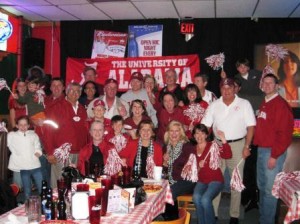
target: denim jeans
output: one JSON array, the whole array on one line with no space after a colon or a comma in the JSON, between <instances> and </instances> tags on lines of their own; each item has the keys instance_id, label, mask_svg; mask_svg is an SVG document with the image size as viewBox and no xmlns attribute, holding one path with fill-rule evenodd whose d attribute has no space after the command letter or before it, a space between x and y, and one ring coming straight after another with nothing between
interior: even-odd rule
<instances>
[{"instance_id":1,"label":"denim jeans","mask_svg":"<svg viewBox=\"0 0 300 224\"><path fill-rule=\"evenodd\" d=\"M25 200L27 200L31 194L31 177L33 178L38 190L39 194L41 194L42 182L43 178L41 168L35 168L37 169L26 170L22 170L20 171L22 180L25 197Z\"/></svg>"},{"instance_id":2,"label":"denim jeans","mask_svg":"<svg viewBox=\"0 0 300 224\"><path fill-rule=\"evenodd\" d=\"M274 224L275 222L276 209L277 205L277 200L272 194L272 189L276 175L282 171L283 166L286 156L286 152L279 157L277 159L275 168L271 170L267 166L268 161L271 155L271 149L269 148L258 147L257 166L257 184L260 192L259 195L259 209L260 215L259 222L265 224Z\"/></svg>"},{"instance_id":3,"label":"denim jeans","mask_svg":"<svg viewBox=\"0 0 300 224\"><path fill-rule=\"evenodd\" d=\"M193 195L193 201L196 207L196 211L198 222L198 224L216 224L214 209L212 204L212 200L220 193L223 188L224 184L222 182L214 181L207 184L206 184L199 182L196 185Z\"/></svg>"}]
</instances>

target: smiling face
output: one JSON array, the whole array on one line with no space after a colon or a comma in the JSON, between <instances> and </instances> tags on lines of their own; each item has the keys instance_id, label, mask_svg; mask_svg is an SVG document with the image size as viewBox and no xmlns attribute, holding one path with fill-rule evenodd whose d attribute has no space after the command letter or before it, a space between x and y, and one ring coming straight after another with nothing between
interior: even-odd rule
<instances>
[{"instance_id":1,"label":"smiling face","mask_svg":"<svg viewBox=\"0 0 300 224\"><path fill-rule=\"evenodd\" d=\"M38 90L39 86L38 84L31 82L30 81L27 85L28 90L31 92L36 92Z\"/></svg>"},{"instance_id":2,"label":"smiling face","mask_svg":"<svg viewBox=\"0 0 300 224\"><path fill-rule=\"evenodd\" d=\"M81 94L81 87L76 85L71 85L68 89L66 94L67 96L67 100L73 104L75 104L78 100Z\"/></svg>"},{"instance_id":3,"label":"smiling face","mask_svg":"<svg viewBox=\"0 0 300 224\"><path fill-rule=\"evenodd\" d=\"M142 141L146 141L150 140L153 136L154 135L152 127L150 124L142 124L140 129L139 132L140 137Z\"/></svg>"},{"instance_id":4,"label":"smiling face","mask_svg":"<svg viewBox=\"0 0 300 224\"><path fill-rule=\"evenodd\" d=\"M288 56L284 58L284 62L283 67L284 72L287 78L289 77L293 77L296 73L298 68L297 67L297 63L292 60L290 56Z\"/></svg>"},{"instance_id":5,"label":"smiling face","mask_svg":"<svg viewBox=\"0 0 300 224\"><path fill-rule=\"evenodd\" d=\"M26 132L29 128L30 126L27 119L24 118L24 119L17 120L19 121L17 122L16 127L17 127L19 131L24 132Z\"/></svg>"},{"instance_id":6,"label":"smiling face","mask_svg":"<svg viewBox=\"0 0 300 224\"><path fill-rule=\"evenodd\" d=\"M140 81L137 79L132 79L130 83L132 91L140 91L138 90L142 89L142 81Z\"/></svg>"},{"instance_id":7,"label":"smiling face","mask_svg":"<svg viewBox=\"0 0 300 224\"><path fill-rule=\"evenodd\" d=\"M52 93L53 97L57 98L61 96L62 95L64 90L64 86L62 82L58 80L53 80L51 83L50 89Z\"/></svg>"},{"instance_id":8,"label":"smiling face","mask_svg":"<svg viewBox=\"0 0 300 224\"><path fill-rule=\"evenodd\" d=\"M113 83L110 83L106 85L105 84L104 90L106 97L111 98L113 98L111 99L115 98L116 94L117 94L118 88L117 84L112 82Z\"/></svg>"},{"instance_id":9,"label":"smiling face","mask_svg":"<svg viewBox=\"0 0 300 224\"><path fill-rule=\"evenodd\" d=\"M172 145L176 145L181 139L182 138L182 134L181 134L182 132L181 127L177 125L174 125L170 126L168 133L169 135L169 141Z\"/></svg>"},{"instance_id":10,"label":"smiling face","mask_svg":"<svg viewBox=\"0 0 300 224\"><path fill-rule=\"evenodd\" d=\"M232 102L234 100L235 96L235 90L234 86L228 85L223 85L220 90L221 90L221 94L224 102Z\"/></svg>"},{"instance_id":11,"label":"smiling face","mask_svg":"<svg viewBox=\"0 0 300 224\"><path fill-rule=\"evenodd\" d=\"M94 122L96 123L92 123L90 130L90 134L92 137L93 141L100 142L102 141L104 134L104 126L102 122Z\"/></svg>"},{"instance_id":12,"label":"smiling face","mask_svg":"<svg viewBox=\"0 0 300 224\"><path fill-rule=\"evenodd\" d=\"M113 123L112 124L112 128L114 131L115 135L116 135L120 134L123 128L123 122L121 121L117 121Z\"/></svg>"},{"instance_id":13,"label":"smiling face","mask_svg":"<svg viewBox=\"0 0 300 224\"><path fill-rule=\"evenodd\" d=\"M197 144L205 143L207 138L207 134L197 129L195 132L194 137L195 141L196 139Z\"/></svg>"},{"instance_id":14,"label":"smiling face","mask_svg":"<svg viewBox=\"0 0 300 224\"><path fill-rule=\"evenodd\" d=\"M194 102L196 100L197 96L197 92L194 90L192 89L187 92L187 97L190 103Z\"/></svg>"},{"instance_id":15,"label":"smiling face","mask_svg":"<svg viewBox=\"0 0 300 224\"><path fill-rule=\"evenodd\" d=\"M21 81L17 83L17 90L20 95L24 95L27 89L26 83Z\"/></svg>"},{"instance_id":16,"label":"smiling face","mask_svg":"<svg viewBox=\"0 0 300 224\"><path fill-rule=\"evenodd\" d=\"M135 102L132 103L132 107L131 109L133 117L138 117L142 116L143 112L144 112L143 108L139 103Z\"/></svg>"},{"instance_id":17,"label":"smiling face","mask_svg":"<svg viewBox=\"0 0 300 224\"><path fill-rule=\"evenodd\" d=\"M85 86L84 91L86 94L88 98L88 99L93 98L96 92L96 88L94 84L92 83L87 83Z\"/></svg>"},{"instance_id":18,"label":"smiling face","mask_svg":"<svg viewBox=\"0 0 300 224\"><path fill-rule=\"evenodd\" d=\"M262 89L263 91L266 95L266 97L270 97L271 96L277 92L277 88L278 86L275 81L272 77L265 77L262 82Z\"/></svg>"},{"instance_id":19,"label":"smiling face","mask_svg":"<svg viewBox=\"0 0 300 224\"><path fill-rule=\"evenodd\" d=\"M97 119L102 119L104 116L105 112L105 108L102 106L100 105L93 108L94 117L97 121Z\"/></svg>"},{"instance_id":20,"label":"smiling face","mask_svg":"<svg viewBox=\"0 0 300 224\"><path fill-rule=\"evenodd\" d=\"M165 82L167 86L169 85L171 86L176 85L177 79L177 74L172 70L170 70L166 72L165 75Z\"/></svg>"},{"instance_id":21,"label":"smiling face","mask_svg":"<svg viewBox=\"0 0 300 224\"><path fill-rule=\"evenodd\" d=\"M155 86L155 82L154 82L153 78L149 77L145 79L144 84L145 89L150 88L148 89L153 90Z\"/></svg>"},{"instance_id":22,"label":"smiling face","mask_svg":"<svg viewBox=\"0 0 300 224\"><path fill-rule=\"evenodd\" d=\"M166 112L172 113L174 111L175 105L175 101L173 97L170 95L168 94L164 96L163 99L163 104L164 108L168 111Z\"/></svg>"}]
</instances>

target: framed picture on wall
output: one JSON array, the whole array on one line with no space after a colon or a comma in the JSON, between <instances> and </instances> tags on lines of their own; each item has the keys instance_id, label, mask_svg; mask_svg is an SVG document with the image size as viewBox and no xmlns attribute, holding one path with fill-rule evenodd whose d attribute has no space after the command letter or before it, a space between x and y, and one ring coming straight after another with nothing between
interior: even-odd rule
<instances>
[{"instance_id":1,"label":"framed picture on wall","mask_svg":"<svg viewBox=\"0 0 300 224\"><path fill-rule=\"evenodd\" d=\"M300 43L280 43L278 44L288 50L288 54L283 60L270 62L270 64L279 80L279 88L278 93L285 99L286 99L290 106L294 108L300 108L300 59L299 61L300 55ZM256 68L262 71L268 63L268 58L265 53L265 49L266 45L256 45L254 53L254 63Z\"/></svg>"}]
</instances>

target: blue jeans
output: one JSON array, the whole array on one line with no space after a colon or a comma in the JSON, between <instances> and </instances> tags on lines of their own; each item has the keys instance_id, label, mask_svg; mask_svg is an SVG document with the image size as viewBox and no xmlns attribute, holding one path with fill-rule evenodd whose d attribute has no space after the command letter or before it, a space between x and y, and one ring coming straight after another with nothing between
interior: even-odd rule
<instances>
[{"instance_id":1,"label":"blue jeans","mask_svg":"<svg viewBox=\"0 0 300 224\"><path fill-rule=\"evenodd\" d=\"M214 181L207 184L206 184L199 182L196 185L193 195L193 201L196 207L196 211L198 222L198 224L214 224L216 223L214 210L212 203L213 199L220 193L224 186L223 182Z\"/></svg>"},{"instance_id":2,"label":"blue jeans","mask_svg":"<svg viewBox=\"0 0 300 224\"><path fill-rule=\"evenodd\" d=\"M25 196L25 200L27 200L31 194L31 178L32 176L37 187L39 194L41 194L42 182L43 178L41 168L35 168L37 169L25 170L20 170L23 187Z\"/></svg>"},{"instance_id":3,"label":"blue jeans","mask_svg":"<svg viewBox=\"0 0 300 224\"><path fill-rule=\"evenodd\" d=\"M40 156L39 158L41 165L41 169L43 177L43 180L47 181L47 184L49 188L51 184L51 165L48 161L46 157L43 155L44 156Z\"/></svg>"},{"instance_id":4,"label":"blue jeans","mask_svg":"<svg viewBox=\"0 0 300 224\"><path fill-rule=\"evenodd\" d=\"M257 162L257 183L259 191L259 209L260 215L259 222L265 224L274 224L275 222L276 209L277 205L277 200L272 194L272 189L276 175L282 171L283 166L286 156L286 152L279 157L277 159L275 168L271 170L267 166L268 161L271 155L271 148L266 148L258 147Z\"/></svg>"}]
</instances>

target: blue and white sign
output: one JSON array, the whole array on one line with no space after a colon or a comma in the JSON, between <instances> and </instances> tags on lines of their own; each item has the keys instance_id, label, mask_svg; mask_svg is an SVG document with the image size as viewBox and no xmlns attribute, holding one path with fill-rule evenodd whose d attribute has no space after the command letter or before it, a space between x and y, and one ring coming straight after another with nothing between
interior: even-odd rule
<instances>
[{"instance_id":1,"label":"blue and white sign","mask_svg":"<svg viewBox=\"0 0 300 224\"><path fill-rule=\"evenodd\" d=\"M163 25L132 25L128 27L128 57L147 57L162 56L162 43Z\"/></svg>"}]
</instances>

